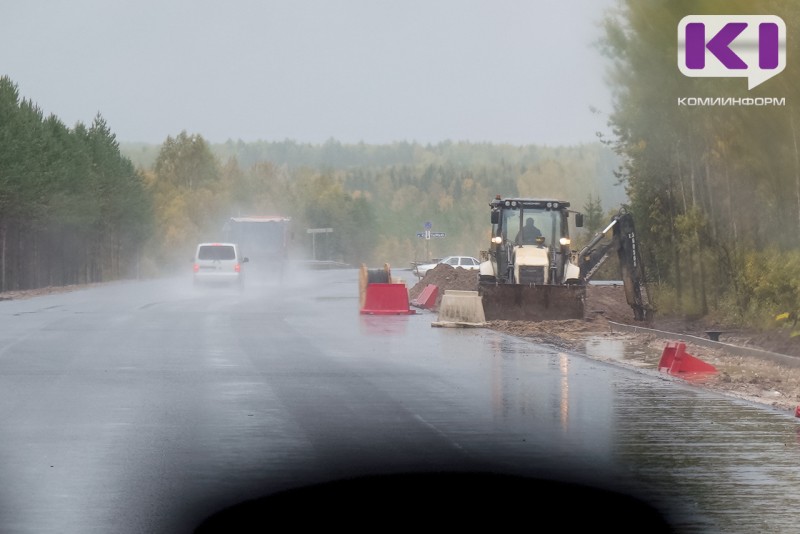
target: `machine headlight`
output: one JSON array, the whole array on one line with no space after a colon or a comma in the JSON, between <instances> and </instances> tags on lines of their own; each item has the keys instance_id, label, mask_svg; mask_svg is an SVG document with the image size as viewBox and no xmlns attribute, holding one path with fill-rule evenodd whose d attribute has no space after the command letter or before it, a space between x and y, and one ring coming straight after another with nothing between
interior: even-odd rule
<instances>
[{"instance_id":1,"label":"machine headlight","mask_svg":"<svg viewBox=\"0 0 800 534\"><path fill-rule=\"evenodd\" d=\"M566 246L571 244L571 242L570 238L565 237L561 237L559 241L562 246Z\"/></svg>"},{"instance_id":2,"label":"machine headlight","mask_svg":"<svg viewBox=\"0 0 800 534\"><path fill-rule=\"evenodd\" d=\"M505 201L505 205L506 207L510 207L511 204L510 201L506 200L508 201Z\"/></svg>"},{"instance_id":3,"label":"machine headlight","mask_svg":"<svg viewBox=\"0 0 800 534\"><path fill-rule=\"evenodd\" d=\"M546 205L546 207L549 208L547 209L552 208L552 206L553 206L551 202L548 202Z\"/></svg>"},{"instance_id":4,"label":"machine headlight","mask_svg":"<svg viewBox=\"0 0 800 534\"><path fill-rule=\"evenodd\" d=\"M491 242L495 244L501 244L502 242L502 237L498 236L492 238Z\"/></svg>"}]
</instances>

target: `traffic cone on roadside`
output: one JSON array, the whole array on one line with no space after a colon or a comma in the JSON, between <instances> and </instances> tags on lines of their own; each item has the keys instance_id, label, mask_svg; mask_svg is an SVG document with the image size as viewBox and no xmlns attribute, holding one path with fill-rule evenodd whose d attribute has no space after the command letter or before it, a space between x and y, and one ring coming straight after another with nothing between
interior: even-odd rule
<instances>
[{"instance_id":1,"label":"traffic cone on roadside","mask_svg":"<svg viewBox=\"0 0 800 534\"><path fill-rule=\"evenodd\" d=\"M686 352L686 344L680 341L675 343L667 343L663 351L659 366L659 370L675 375L691 374L696 373L716 373L717 369L712 365Z\"/></svg>"}]
</instances>

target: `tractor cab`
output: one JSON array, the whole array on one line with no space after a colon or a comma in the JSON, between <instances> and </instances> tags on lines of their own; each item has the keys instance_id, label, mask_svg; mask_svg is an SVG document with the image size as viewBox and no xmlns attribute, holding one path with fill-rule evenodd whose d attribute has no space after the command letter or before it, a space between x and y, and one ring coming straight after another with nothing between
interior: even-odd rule
<instances>
[{"instance_id":1,"label":"tractor cab","mask_svg":"<svg viewBox=\"0 0 800 534\"><path fill-rule=\"evenodd\" d=\"M490 247L481 270L481 281L508 284L560 284L579 277L580 269L572 263L571 240L569 230L569 202L548 199L508 198L504 199L498 196L490 203L491 211L492 237ZM576 214L576 226L582 226L582 214Z\"/></svg>"}]
</instances>

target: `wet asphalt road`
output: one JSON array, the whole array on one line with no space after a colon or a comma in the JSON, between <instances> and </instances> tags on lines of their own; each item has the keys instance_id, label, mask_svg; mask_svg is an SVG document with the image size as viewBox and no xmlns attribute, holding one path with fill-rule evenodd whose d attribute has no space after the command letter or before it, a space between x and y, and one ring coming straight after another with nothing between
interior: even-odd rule
<instances>
[{"instance_id":1,"label":"wet asphalt road","mask_svg":"<svg viewBox=\"0 0 800 534\"><path fill-rule=\"evenodd\" d=\"M796 420L778 412L704 392L651 370L634 371L483 329L431 328L435 314L372 316L358 314L358 270L300 272L293 270L282 285L254 280L246 290L194 290L187 279L130 282L0 304L0 533L136 533L191 532L203 518L227 505L313 483L375 473L488 471L613 488L652 502L680 532L795 532L800 498L800 450ZM549 513L534 509L505 508L503 517ZM575 510L586 510L586 496L574 497ZM435 510L448 510L444 500Z\"/></svg>"}]
</instances>

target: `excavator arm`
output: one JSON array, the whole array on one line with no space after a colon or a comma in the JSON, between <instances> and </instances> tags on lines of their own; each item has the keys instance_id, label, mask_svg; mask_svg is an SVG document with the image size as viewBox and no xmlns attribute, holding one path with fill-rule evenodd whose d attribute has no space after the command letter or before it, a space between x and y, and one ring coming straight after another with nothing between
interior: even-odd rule
<instances>
[{"instance_id":1,"label":"excavator arm","mask_svg":"<svg viewBox=\"0 0 800 534\"><path fill-rule=\"evenodd\" d=\"M587 284L601 266L611 254L616 253L620 264L621 274L627 301L633 310L635 320L640 321L647 321L651 319L654 312L646 290L644 270L636 237L636 233L632 216L625 209L621 209L604 230L596 233L591 240L578 254L581 282ZM610 241L604 241L610 230L612 233Z\"/></svg>"}]
</instances>

